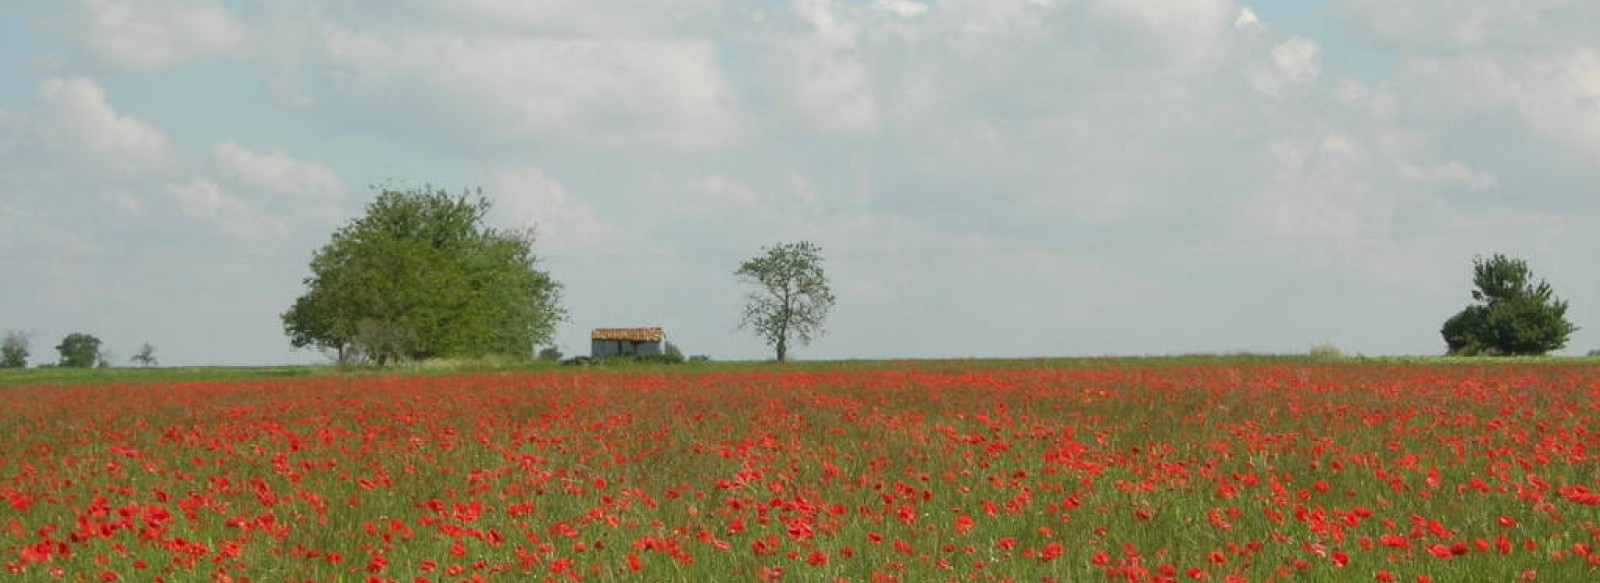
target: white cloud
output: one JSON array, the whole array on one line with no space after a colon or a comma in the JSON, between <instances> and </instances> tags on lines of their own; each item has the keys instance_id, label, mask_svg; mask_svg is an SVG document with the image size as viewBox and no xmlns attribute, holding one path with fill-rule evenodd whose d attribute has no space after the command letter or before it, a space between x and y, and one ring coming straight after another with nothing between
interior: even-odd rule
<instances>
[{"instance_id":1,"label":"white cloud","mask_svg":"<svg viewBox=\"0 0 1600 583\"><path fill-rule=\"evenodd\" d=\"M147 207L146 201L130 192L122 189L113 189L100 195L101 201L106 204L124 218L131 219L140 219L146 215Z\"/></svg>"},{"instance_id":2,"label":"white cloud","mask_svg":"<svg viewBox=\"0 0 1600 583\"><path fill-rule=\"evenodd\" d=\"M1241 14L1238 6L1230 0L1094 0L1091 10L1112 22L1121 24L1140 38L1143 44L1161 48L1184 59L1213 57L1218 49L1224 34L1234 27Z\"/></svg>"},{"instance_id":3,"label":"white cloud","mask_svg":"<svg viewBox=\"0 0 1600 583\"><path fill-rule=\"evenodd\" d=\"M686 186L686 191L699 197L699 202L713 207L724 208L747 209L757 207L765 201L766 197L747 184L720 174L692 178ZM700 204L691 203L684 205L672 205L685 211L693 212L702 208Z\"/></svg>"},{"instance_id":4,"label":"white cloud","mask_svg":"<svg viewBox=\"0 0 1600 583\"><path fill-rule=\"evenodd\" d=\"M649 38L628 40L465 34L454 32L406 31L362 31L332 27L325 36L327 55L342 73L341 82L373 98L419 85L433 103L446 105L445 111L472 119L475 130L500 140L578 141L613 146L645 145L693 150L725 145L739 136L744 122L736 112L730 87L722 76L714 45L703 40L682 38Z\"/></svg>"},{"instance_id":5,"label":"white cloud","mask_svg":"<svg viewBox=\"0 0 1600 583\"><path fill-rule=\"evenodd\" d=\"M230 48L168 33L190 26L176 21L150 34L149 53L104 56L111 65L142 70L239 53L232 75L260 79L278 102L206 101L200 115L134 119L169 112L218 67L119 76L110 100L92 80L57 79L35 108L0 113L0 246L20 256L84 253L63 295L103 277L107 257L157 257L218 231L204 258L291 254L275 272L245 258L224 286L262 290L260 302L217 304L214 314L256 312L261 360L283 343L272 316L294 292L307 250L327 235L303 214L319 199L348 200L338 179L375 181L396 170L451 184L482 181L498 226L536 226L552 273L568 286L575 343L590 324L662 323L693 352L760 358L759 345L729 332L741 292L728 272L763 244L800 238L821 242L841 301L831 333L805 355L837 356L1113 353L1243 349L1298 350L1323 339L1360 352L1432 352L1440 319L1458 306L1473 252L1525 253L1551 279L1575 281L1597 240L1600 205L1573 185L1594 184L1598 3L1582 0L1336 1L1377 39L1297 21L1288 27L1234 0L798 0L758 6L727 0L291 0L243 4L221 0L249 17L248 41ZM150 298L195 292L194 279L224 279L204 260L167 284L149 276ZM157 0L129 13L143 17L181 3ZM262 136L247 119L286 121ZM43 297L12 309L20 314L59 299ZM1174 333L1151 340L1152 321Z\"/></svg>"},{"instance_id":6,"label":"white cloud","mask_svg":"<svg viewBox=\"0 0 1600 583\"><path fill-rule=\"evenodd\" d=\"M831 0L798 0L794 5L795 13L809 29L807 33L790 36L778 42L778 74L796 109L803 117L825 132L852 133L872 133L879 128L881 117L880 106L873 84L872 72L857 53L863 25L838 13L843 9Z\"/></svg>"},{"instance_id":7,"label":"white cloud","mask_svg":"<svg viewBox=\"0 0 1600 583\"><path fill-rule=\"evenodd\" d=\"M1600 160L1600 50L1587 48L1576 52L1535 60L1519 70L1524 90L1516 96L1515 106L1535 131L1584 149L1596 160Z\"/></svg>"},{"instance_id":8,"label":"white cloud","mask_svg":"<svg viewBox=\"0 0 1600 583\"><path fill-rule=\"evenodd\" d=\"M809 220L823 210L823 195L813 181L801 172L790 172L787 177L769 188L759 189L744 181L722 174L696 176L686 181L681 188L666 188L658 193L658 199L668 207L668 212L683 216L722 218L728 220L782 222Z\"/></svg>"},{"instance_id":9,"label":"white cloud","mask_svg":"<svg viewBox=\"0 0 1600 583\"><path fill-rule=\"evenodd\" d=\"M1368 118L1385 122L1393 119L1399 108L1399 99L1395 92L1385 87L1376 87L1349 79L1340 79L1335 92L1335 98L1342 104L1361 112Z\"/></svg>"},{"instance_id":10,"label":"white cloud","mask_svg":"<svg viewBox=\"0 0 1600 583\"><path fill-rule=\"evenodd\" d=\"M1475 170L1458 161L1451 161L1441 164L1419 166L1410 164L1400 164L1400 174L1404 179L1417 182L1458 185L1472 191L1486 190L1498 186L1498 180L1492 175Z\"/></svg>"},{"instance_id":11,"label":"white cloud","mask_svg":"<svg viewBox=\"0 0 1600 583\"><path fill-rule=\"evenodd\" d=\"M918 0L873 0L873 7L895 14L902 17L914 17L923 15L929 10L928 5Z\"/></svg>"},{"instance_id":12,"label":"white cloud","mask_svg":"<svg viewBox=\"0 0 1600 583\"><path fill-rule=\"evenodd\" d=\"M878 101L873 92L871 74L864 63L850 58L797 47L798 51L793 55L795 72L790 81L794 100L799 111L825 131L848 133L871 133L879 128L881 115Z\"/></svg>"},{"instance_id":13,"label":"white cloud","mask_svg":"<svg viewBox=\"0 0 1600 583\"><path fill-rule=\"evenodd\" d=\"M1274 47L1271 60L1291 83L1302 85L1316 80L1320 74L1320 47L1316 42L1302 38L1293 38Z\"/></svg>"},{"instance_id":14,"label":"white cloud","mask_svg":"<svg viewBox=\"0 0 1600 583\"><path fill-rule=\"evenodd\" d=\"M1247 29L1262 29L1266 27L1260 20L1256 13L1248 7L1241 7L1233 23L1234 28Z\"/></svg>"},{"instance_id":15,"label":"white cloud","mask_svg":"<svg viewBox=\"0 0 1600 583\"><path fill-rule=\"evenodd\" d=\"M1411 107L1426 116L1463 116L1499 111L1511 112L1535 134L1595 158L1600 158L1600 50L1587 49L1534 56L1477 54L1447 59L1417 59L1409 62L1398 85Z\"/></svg>"},{"instance_id":16,"label":"white cloud","mask_svg":"<svg viewBox=\"0 0 1600 583\"><path fill-rule=\"evenodd\" d=\"M1249 76L1250 85L1263 94L1276 98L1282 98L1293 92L1299 91L1311 84L1319 78L1321 73L1321 48L1319 44L1308 39L1295 37L1276 45L1271 51L1269 64L1264 64Z\"/></svg>"},{"instance_id":17,"label":"white cloud","mask_svg":"<svg viewBox=\"0 0 1600 583\"><path fill-rule=\"evenodd\" d=\"M222 5L212 0L80 0L81 9L80 40L100 59L116 66L132 69L159 69L214 56L236 54L243 51L248 41L246 27Z\"/></svg>"},{"instance_id":18,"label":"white cloud","mask_svg":"<svg viewBox=\"0 0 1600 583\"><path fill-rule=\"evenodd\" d=\"M252 187L259 188L295 201L323 205L337 204L344 196L344 188L332 170L321 164L302 162L293 158L281 149L276 149L263 153L256 152L232 142L221 142L213 145L212 154L217 164L221 169Z\"/></svg>"},{"instance_id":19,"label":"white cloud","mask_svg":"<svg viewBox=\"0 0 1600 583\"><path fill-rule=\"evenodd\" d=\"M1373 184L1372 180L1381 170L1375 167L1381 163L1366 146L1343 134L1330 134L1315 140L1287 139L1271 144L1267 163L1274 171L1273 181L1246 212L1269 237L1318 240L1337 245L1387 237L1397 210L1399 193Z\"/></svg>"},{"instance_id":20,"label":"white cloud","mask_svg":"<svg viewBox=\"0 0 1600 583\"><path fill-rule=\"evenodd\" d=\"M233 239L247 241L269 239L281 239L287 235L287 226L278 218L265 213L243 199L227 192L214 180L203 177L196 177L186 182L167 186L167 194L180 212L200 224L219 231Z\"/></svg>"},{"instance_id":21,"label":"white cloud","mask_svg":"<svg viewBox=\"0 0 1600 583\"><path fill-rule=\"evenodd\" d=\"M54 149L74 152L84 158L80 161L92 165L102 165L123 173L144 173L164 167L169 161L170 148L167 138L161 131L146 123L120 114L111 107L102 88L92 80L84 78L51 78L43 81L38 88L38 98L41 105L39 128L46 143Z\"/></svg>"},{"instance_id":22,"label":"white cloud","mask_svg":"<svg viewBox=\"0 0 1600 583\"><path fill-rule=\"evenodd\" d=\"M633 240L599 215L593 204L569 191L567 187L538 168L532 167L497 168L488 173L487 190L496 211L518 228L529 227L534 229L541 245L559 252L578 252L605 253L623 249L622 244Z\"/></svg>"},{"instance_id":23,"label":"white cloud","mask_svg":"<svg viewBox=\"0 0 1600 583\"><path fill-rule=\"evenodd\" d=\"M1586 0L1459 0L1448 2L1433 0L1342 0L1343 7L1363 21L1381 38L1403 47L1473 48L1502 44L1558 44L1592 31L1571 28L1572 24L1600 15L1595 4Z\"/></svg>"},{"instance_id":24,"label":"white cloud","mask_svg":"<svg viewBox=\"0 0 1600 583\"><path fill-rule=\"evenodd\" d=\"M381 0L371 3L375 10L418 12L429 22L442 21L461 26L564 36L592 36L596 35L649 36L677 28L701 28L716 20L716 11L729 5L726 0L607 0L600 2L589 0L454 0L448 3L429 0Z\"/></svg>"}]
</instances>

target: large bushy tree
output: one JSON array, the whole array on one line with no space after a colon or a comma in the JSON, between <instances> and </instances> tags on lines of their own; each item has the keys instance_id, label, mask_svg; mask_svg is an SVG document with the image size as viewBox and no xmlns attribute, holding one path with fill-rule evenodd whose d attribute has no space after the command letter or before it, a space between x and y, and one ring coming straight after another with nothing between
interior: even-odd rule
<instances>
[{"instance_id":1,"label":"large bushy tree","mask_svg":"<svg viewBox=\"0 0 1600 583\"><path fill-rule=\"evenodd\" d=\"M64 337L60 344L56 348L60 356L58 367L87 368L96 366L102 359L101 340L92 335L81 333L73 333Z\"/></svg>"},{"instance_id":2,"label":"large bushy tree","mask_svg":"<svg viewBox=\"0 0 1600 583\"><path fill-rule=\"evenodd\" d=\"M341 361L365 360L380 364L402 359L499 355L532 358L535 346L548 343L563 312L559 305L560 285L537 267L531 231L492 229L483 224L490 205L480 194L455 196L431 187L403 190L383 189L364 214L333 233L331 240L312 257L306 292L281 316L292 346L321 348L336 352Z\"/></svg>"},{"instance_id":3,"label":"large bushy tree","mask_svg":"<svg viewBox=\"0 0 1600 583\"><path fill-rule=\"evenodd\" d=\"M790 342L797 341L803 346L823 332L822 325L835 302L824 271L820 245L809 242L782 243L763 249L761 254L742 263L735 275L756 288L749 293L740 327L750 329L775 349L777 362L787 361Z\"/></svg>"},{"instance_id":4,"label":"large bushy tree","mask_svg":"<svg viewBox=\"0 0 1600 583\"><path fill-rule=\"evenodd\" d=\"M1445 322L1441 330L1450 355L1541 355L1564 347L1576 326L1566 319L1567 303L1555 297L1549 284L1541 280L1535 283L1532 272L1525 261L1497 254L1487 259L1481 257L1474 260L1474 304L1468 306Z\"/></svg>"}]
</instances>

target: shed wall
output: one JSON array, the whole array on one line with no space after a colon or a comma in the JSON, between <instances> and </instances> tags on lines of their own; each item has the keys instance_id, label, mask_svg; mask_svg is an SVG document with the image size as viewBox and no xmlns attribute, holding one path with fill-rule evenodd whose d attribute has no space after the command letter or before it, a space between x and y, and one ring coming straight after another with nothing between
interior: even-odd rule
<instances>
[{"instance_id":1,"label":"shed wall","mask_svg":"<svg viewBox=\"0 0 1600 583\"><path fill-rule=\"evenodd\" d=\"M641 355L659 355L663 354L661 342L638 342L614 340L592 340L591 351L591 358L600 358L618 356Z\"/></svg>"}]
</instances>

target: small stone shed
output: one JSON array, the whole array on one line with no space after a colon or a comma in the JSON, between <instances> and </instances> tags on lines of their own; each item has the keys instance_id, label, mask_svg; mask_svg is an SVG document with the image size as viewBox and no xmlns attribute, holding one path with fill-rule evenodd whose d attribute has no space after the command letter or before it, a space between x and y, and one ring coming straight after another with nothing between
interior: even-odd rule
<instances>
[{"instance_id":1,"label":"small stone shed","mask_svg":"<svg viewBox=\"0 0 1600 583\"><path fill-rule=\"evenodd\" d=\"M645 328L601 328L593 329L591 335L592 346L591 358L638 355L663 355L664 330L660 327L647 327Z\"/></svg>"}]
</instances>

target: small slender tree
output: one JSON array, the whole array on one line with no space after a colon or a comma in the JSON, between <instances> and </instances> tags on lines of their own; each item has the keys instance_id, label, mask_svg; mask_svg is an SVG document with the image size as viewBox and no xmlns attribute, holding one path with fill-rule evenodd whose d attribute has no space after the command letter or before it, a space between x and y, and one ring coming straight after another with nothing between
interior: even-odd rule
<instances>
[{"instance_id":1,"label":"small slender tree","mask_svg":"<svg viewBox=\"0 0 1600 583\"><path fill-rule=\"evenodd\" d=\"M761 249L761 254L742 263L735 273L741 280L756 287L748 295L740 329L749 329L775 349L777 362L786 362L792 340L804 346L824 332L823 325L835 302L824 269L820 246L814 243L803 242L783 243Z\"/></svg>"},{"instance_id":2,"label":"small slender tree","mask_svg":"<svg viewBox=\"0 0 1600 583\"><path fill-rule=\"evenodd\" d=\"M159 362L155 355L156 348L149 342L144 342L139 351L130 357L130 361L145 367L159 366Z\"/></svg>"},{"instance_id":3,"label":"small slender tree","mask_svg":"<svg viewBox=\"0 0 1600 583\"><path fill-rule=\"evenodd\" d=\"M1489 258L1474 259L1474 289L1472 296L1476 303L1468 306L1445 322L1441 330L1449 354L1466 356L1483 355L1498 356L1541 355L1564 347L1577 327L1566 319L1567 303L1554 296L1552 288L1542 280L1535 284L1532 272L1525 261L1497 254Z\"/></svg>"}]
</instances>

